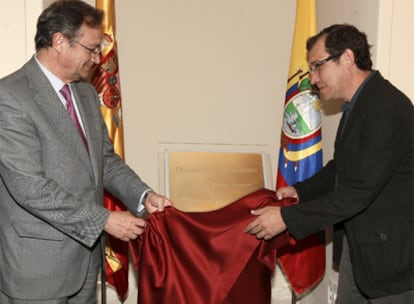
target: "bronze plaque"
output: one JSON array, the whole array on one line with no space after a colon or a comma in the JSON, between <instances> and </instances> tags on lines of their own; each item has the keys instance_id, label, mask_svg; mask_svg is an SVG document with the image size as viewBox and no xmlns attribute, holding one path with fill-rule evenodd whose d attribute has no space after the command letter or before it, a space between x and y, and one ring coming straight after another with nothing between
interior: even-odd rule
<instances>
[{"instance_id":1,"label":"bronze plaque","mask_svg":"<svg viewBox=\"0 0 414 304\"><path fill-rule=\"evenodd\" d=\"M168 159L169 196L173 201L176 208L185 211L206 211L218 209L254 191L264 187L264 180L262 154L256 153L209 152L168 152Z\"/></svg>"}]
</instances>

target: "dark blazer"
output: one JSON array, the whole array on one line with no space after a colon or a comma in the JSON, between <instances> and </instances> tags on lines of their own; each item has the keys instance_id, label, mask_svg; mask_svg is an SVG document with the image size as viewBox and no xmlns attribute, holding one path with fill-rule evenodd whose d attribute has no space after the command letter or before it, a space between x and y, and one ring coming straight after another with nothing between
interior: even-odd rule
<instances>
[{"instance_id":1,"label":"dark blazer","mask_svg":"<svg viewBox=\"0 0 414 304\"><path fill-rule=\"evenodd\" d=\"M105 188L120 199L132 211L136 210L140 196L148 186L115 154L100 112L100 102L94 88L89 84L82 82L72 84L72 89L77 101L84 126L89 148L89 155L83 144L76 128L51 85L33 58L19 70L0 80L0 249L0 287L3 292L12 297L27 299L44 299L45 296L59 298L73 294L80 289L86 275L92 248L101 235L109 213L103 206L103 189Z\"/></svg>"},{"instance_id":2,"label":"dark blazer","mask_svg":"<svg viewBox=\"0 0 414 304\"><path fill-rule=\"evenodd\" d=\"M356 280L361 291L372 297L380 297L414 288L414 253L413 168L414 148L413 127L413 105L407 97L381 76L379 72L374 72L361 91L350 114L341 137L341 130L338 130L335 146L334 158L317 174L305 181L294 185L302 203L282 209L282 216L289 230L295 238L301 238L335 223L342 223L349 243L351 259Z\"/></svg>"}]
</instances>

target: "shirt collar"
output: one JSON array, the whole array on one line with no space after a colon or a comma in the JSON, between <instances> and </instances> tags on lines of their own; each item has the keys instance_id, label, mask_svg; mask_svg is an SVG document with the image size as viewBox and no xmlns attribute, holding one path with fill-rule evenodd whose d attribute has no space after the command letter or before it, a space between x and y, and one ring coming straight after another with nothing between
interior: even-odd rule
<instances>
[{"instance_id":1,"label":"shirt collar","mask_svg":"<svg viewBox=\"0 0 414 304\"><path fill-rule=\"evenodd\" d=\"M345 103L342 108L343 112L350 112L355 104L357 99L358 99L360 93L367 83L377 71L371 71L371 72L361 84L351 99L350 102Z\"/></svg>"}]
</instances>

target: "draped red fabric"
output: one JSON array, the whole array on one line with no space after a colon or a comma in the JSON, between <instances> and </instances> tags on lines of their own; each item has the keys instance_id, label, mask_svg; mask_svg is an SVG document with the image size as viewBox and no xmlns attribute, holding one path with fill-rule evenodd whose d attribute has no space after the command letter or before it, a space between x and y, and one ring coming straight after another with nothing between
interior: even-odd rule
<instances>
[{"instance_id":1,"label":"draped red fabric","mask_svg":"<svg viewBox=\"0 0 414 304\"><path fill-rule=\"evenodd\" d=\"M277 201L274 192L266 189L261 189L221 209L207 212L182 212L172 207L167 208L164 212L154 213L147 218L148 224L146 231L137 241L136 246L132 248L132 259L139 276L138 303L143 304L165 303L174 304L213 304L224 303L233 304L270 303L271 295L271 276L277 262L277 248L295 241L285 232L269 241L258 240L255 236L244 233L245 228L254 218L250 210L269 205L280 206L295 203L292 199Z\"/></svg>"},{"instance_id":2,"label":"draped red fabric","mask_svg":"<svg viewBox=\"0 0 414 304\"><path fill-rule=\"evenodd\" d=\"M301 295L316 286L323 278L325 270L325 245L322 241L325 235L312 234L294 244L295 245L288 244L279 249L278 254L278 262L280 267L283 271L296 295Z\"/></svg>"}]
</instances>

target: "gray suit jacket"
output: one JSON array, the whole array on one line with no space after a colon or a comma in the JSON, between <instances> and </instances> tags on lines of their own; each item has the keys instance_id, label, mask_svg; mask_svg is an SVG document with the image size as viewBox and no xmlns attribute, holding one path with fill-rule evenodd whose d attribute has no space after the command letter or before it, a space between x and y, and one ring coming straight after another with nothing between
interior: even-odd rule
<instances>
[{"instance_id":1,"label":"gray suit jacket","mask_svg":"<svg viewBox=\"0 0 414 304\"><path fill-rule=\"evenodd\" d=\"M85 278L91 254L91 249L100 237L109 214L103 206L103 189L105 188L120 199L132 212L136 210L140 196L148 187L114 152L99 108L100 102L94 89L89 83L79 82L72 85L84 126L89 148L89 154L84 147L76 128L49 82L33 58L18 71L0 80L0 227L1 231L0 244L0 289L9 296L28 299L42 299L46 296L59 298L74 294L80 287Z\"/></svg>"}]
</instances>

